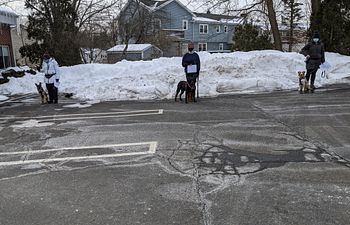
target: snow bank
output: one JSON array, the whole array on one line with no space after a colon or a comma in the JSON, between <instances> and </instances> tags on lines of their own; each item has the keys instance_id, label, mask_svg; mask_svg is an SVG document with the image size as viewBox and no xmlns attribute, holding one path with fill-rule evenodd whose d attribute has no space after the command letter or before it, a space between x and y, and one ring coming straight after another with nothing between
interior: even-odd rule
<instances>
[{"instance_id":1,"label":"snow bank","mask_svg":"<svg viewBox=\"0 0 350 225\"><path fill-rule=\"evenodd\" d=\"M74 93L74 97L86 100L115 100L160 99L169 99L174 97L177 83L181 80L186 80L181 63L181 56L172 58L162 58L149 61L124 61L113 64L91 64L68 67L62 67L60 92ZM296 53L284 53L276 51L253 51L251 52L241 52L214 54L200 53L201 63L201 69L199 85L200 96L216 96L222 94L247 93L255 92L296 89L298 85L298 78L296 72L305 68L304 57ZM334 53L326 53L326 60L333 66L328 73L329 79L321 78L319 70L315 85L318 86L335 83L348 82L344 77L350 77L350 57ZM27 75L22 78L11 78L10 82L0 86L0 94L10 95L17 94L36 93L34 82L43 82L43 74L37 75Z\"/></svg>"}]
</instances>

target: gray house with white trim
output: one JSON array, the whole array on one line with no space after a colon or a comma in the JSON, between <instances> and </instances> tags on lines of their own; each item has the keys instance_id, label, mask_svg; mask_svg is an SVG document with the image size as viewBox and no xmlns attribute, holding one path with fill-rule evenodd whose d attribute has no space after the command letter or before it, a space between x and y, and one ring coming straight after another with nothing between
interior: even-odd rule
<instances>
[{"instance_id":1,"label":"gray house with white trim","mask_svg":"<svg viewBox=\"0 0 350 225\"><path fill-rule=\"evenodd\" d=\"M138 7L143 10L147 10L147 12L153 15L157 18L160 29L165 32L171 41L171 45L166 49L162 49L164 53L164 56L178 56L183 55L187 48L187 43L191 41L195 44L195 51L223 52L230 51L233 43L232 39L233 37L235 27L241 22L241 18L230 16L220 15L208 13L195 13L190 10L178 0L129 0L129 1L121 12L127 12L130 7Z\"/></svg>"}]
</instances>

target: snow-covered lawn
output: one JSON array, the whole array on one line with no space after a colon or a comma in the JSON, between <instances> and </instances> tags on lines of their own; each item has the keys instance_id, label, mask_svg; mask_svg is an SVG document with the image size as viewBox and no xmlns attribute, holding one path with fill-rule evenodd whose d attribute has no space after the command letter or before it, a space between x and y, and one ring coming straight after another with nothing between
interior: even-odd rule
<instances>
[{"instance_id":1,"label":"snow-covered lawn","mask_svg":"<svg viewBox=\"0 0 350 225\"><path fill-rule=\"evenodd\" d=\"M181 57L155 59L151 61L124 61L114 64L88 64L69 67L61 67L61 85L58 92L73 93L75 98L80 98L86 100L98 100L102 101L109 100L164 99L169 99L174 97L177 83L181 80L186 80L181 63ZM296 89L298 85L298 78L296 72L305 68L304 57L296 53L284 53L276 51L255 51L251 52L240 52L216 54L211 54L204 52L199 53L201 60L201 70L199 82L199 90L200 96L216 96L222 94L247 93L266 91ZM332 66L328 73L329 79L321 78L319 70L315 84L317 87L329 84L348 82L344 77L350 77L350 57L334 53L326 53L326 60ZM34 82L43 82L43 74L33 75L27 74L24 78L10 78L10 82L0 86L0 95L4 95L36 93Z\"/></svg>"}]
</instances>

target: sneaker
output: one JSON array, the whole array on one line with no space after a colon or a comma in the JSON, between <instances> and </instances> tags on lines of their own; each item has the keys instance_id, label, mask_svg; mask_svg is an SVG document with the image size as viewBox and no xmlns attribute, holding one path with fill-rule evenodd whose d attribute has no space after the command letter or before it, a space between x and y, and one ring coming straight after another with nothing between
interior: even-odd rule
<instances>
[{"instance_id":1,"label":"sneaker","mask_svg":"<svg viewBox=\"0 0 350 225\"><path fill-rule=\"evenodd\" d=\"M312 90L316 89L315 88L315 87L312 83L310 86L311 91Z\"/></svg>"}]
</instances>

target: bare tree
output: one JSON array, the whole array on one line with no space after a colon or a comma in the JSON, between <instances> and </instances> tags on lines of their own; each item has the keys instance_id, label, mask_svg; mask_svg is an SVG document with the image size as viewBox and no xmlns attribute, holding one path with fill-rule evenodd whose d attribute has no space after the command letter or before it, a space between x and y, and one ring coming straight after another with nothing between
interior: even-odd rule
<instances>
[{"instance_id":1,"label":"bare tree","mask_svg":"<svg viewBox=\"0 0 350 225\"><path fill-rule=\"evenodd\" d=\"M313 30L314 32L317 21L316 20L316 16L320 9L321 4L321 0L311 0L311 22L310 27L312 32Z\"/></svg>"},{"instance_id":2,"label":"bare tree","mask_svg":"<svg viewBox=\"0 0 350 225\"><path fill-rule=\"evenodd\" d=\"M250 4L249 4L242 8L234 10L229 10L232 12L240 13L246 16L253 13L258 13L267 16L270 26L273 37L275 49L280 50L282 50L282 44L281 37L278 25L276 12L275 7L275 3L280 3L280 1L268 0L255 0ZM225 1L230 1L228 0L222 0Z\"/></svg>"},{"instance_id":3,"label":"bare tree","mask_svg":"<svg viewBox=\"0 0 350 225\"><path fill-rule=\"evenodd\" d=\"M128 49L130 43L138 44L147 42L153 44L157 44L162 49L162 43L166 42L166 36L161 31L161 21L166 18L161 11L154 12L149 10L145 8L141 5L139 0L128 1L129 5L122 11L118 18L118 33L120 42L126 46L123 51L122 58L125 58L127 49Z\"/></svg>"},{"instance_id":4,"label":"bare tree","mask_svg":"<svg viewBox=\"0 0 350 225\"><path fill-rule=\"evenodd\" d=\"M275 9L274 8L274 4L273 0L265 0L265 3L267 7L268 16L270 23L273 36L274 40L275 49L278 50L282 50L282 44L281 37L278 26Z\"/></svg>"},{"instance_id":5,"label":"bare tree","mask_svg":"<svg viewBox=\"0 0 350 225\"><path fill-rule=\"evenodd\" d=\"M79 35L82 30L86 29L85 25L94 20L102 15L118 2L117 1L103 0L29 0L25 0L25 5L27 9L30 9L31 15L28 16L28 31L29 37L37 41L35 45L23 46L21 54L24 56L35 55L34 59L40 59L40 52L47 51L53 52L60 61L61 65L70 65L80 63L81 59L79 52L80 48L80 42Z\"/></svg>"}]
</instances>

